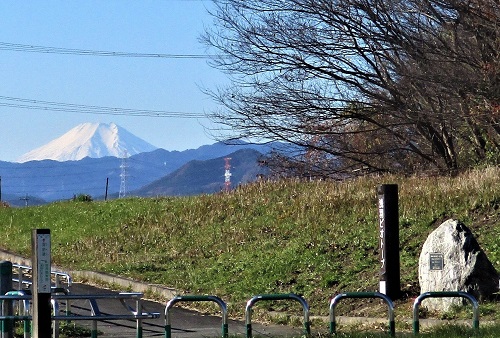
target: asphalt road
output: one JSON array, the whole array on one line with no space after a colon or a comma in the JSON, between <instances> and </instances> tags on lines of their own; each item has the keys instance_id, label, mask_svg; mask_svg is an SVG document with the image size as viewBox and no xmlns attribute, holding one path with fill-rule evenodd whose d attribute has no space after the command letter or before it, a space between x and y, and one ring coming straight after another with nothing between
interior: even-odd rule
<instances>
[{"instance_id":1,"label":"asphalt road","mask_svg":"<svg viewBox=\"0 0 500 338\"><path fill-rule=\"evenodd\" d=\"M183 309L181 304L176 304L170 311L171 337L220 337L222 333L222 320L221 316L204 315L194 311ZM151 301L143 300L143 311L160 313L160 317L156 319L145 319L142 323L143 337L165 337L165 310L166 304ZM109 320L97 322L97 328L100 333L98 337L137 337L136 320ZM254 337L297 337L302 335L302 329L276 325L264 325L252 322L252 332ZM96 300L99 311L104 314L127 314L128 312L119 300ZM92 295L117 293L84 284L74 283L70 290L72 295ZM230 336L246 336L246 326L244 321L228 320L228 332ZM71 300L71 312L80 315L90 315L90 304L88 300ZM79 321L78 325L90 327L91 321ZM130 303L131 306L135 307L135 303Z\"/></svg>"}]
</instances>

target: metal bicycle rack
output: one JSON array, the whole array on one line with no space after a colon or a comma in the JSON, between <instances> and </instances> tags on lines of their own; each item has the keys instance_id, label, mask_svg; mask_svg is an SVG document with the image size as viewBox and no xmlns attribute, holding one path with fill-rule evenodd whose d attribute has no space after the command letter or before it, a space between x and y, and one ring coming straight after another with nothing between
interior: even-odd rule
<instances>
[{"instance_id":1,"label":"metal bicycle rack","mask_svg":"<svg viewBox=\"0 0 500 338\"><path fill-rule=\"evenodd\" d=\"M68 289L57 287L52 287L51 290L52 296L59 295L69 295L70 293ZM59 304L56 299L53 298L55 297L51 297L51 306L53 313L54 317L58 315L60 310L59 308ZM52 327L53 337L59 337L59 333L60 329L59 320L54 320L53 323L54 324ZM65 315L70 317L71 313L71 308L70 301L71 300L67 299L65 305ZM67 322L71 322L68 319Z\"/></svg>"},{"instance_id":2,"label":"metal bicycle rack","mask_svg":"<svg viewBox=\"0 0 500 338\"><path fill-rule=\"evenodd\" d=\"M6 293L6 296L19 296L23 298L17 300L18 304L18 313L25 317L23 320L23 338L29 338L31 334L31 323L29 319L30 309L30 304L31 296L27 295L24 291L11 291ZM14 322L12 319L10 325L6 325L7 327L2 331L2 336L7 335L6 332L10 331L10 327L13 327ZM2 314L5 314L7 310L3 306L9 306L7 301L2 302ZM4 324L4 321L1 322Z\"/></svg>"},{"instance_id":3,"label":"metal bicycle rack","mask_svg":"<svg viewBox=\"0 0 500 338\"><path fill-rule=\"evenodd\" d=\"M247 303L245 311L246 325L247 338L251 338L252 336L251 314L253 305L257 302L263 300L293 300L297 301L302 305L304 313L304 322L303 322L305 334L310 335L309 309L309 305L304 298L298 295L291 293L293 294L269 294L257 295L251 298Z\"/></svg>"},{"instance_id":4,"label":"metal bicycle rack","mask_svg":"<svg viewBox=\"0 0 500 338\"><path fill-rule=\"evenodd\" d=\"M143 312L142 301L143 293L135 293L123 292L125 293L111 294L85 295L53 295L52 298L55 302L54 311L55 315L51 318L55 321L60 320L92 320L91 338L97 338L97 321L110 320L124 320L129 319L136 321L136 338L142 338L143 334L142 325L142 319L154 319L159 318L160 314L155 312ZM75 300L78 299L88 300L91 307L91 314L86 316L84 315L57 315L59 311L58 304L58 300ZM130 314L113 315L100 312L97 302L98 299L105 300L110 300L112 299L119 300L125 308ZM136 308L134 309L125 303L126 300L135 300L136 304Z\"/></svg>"},{"instance_id":5,"label":"metal bicycle rack","mask_svg":"<svg viewBox=\"0 0 500 338\"><path fill-rule=\"evenodd\" d=\"M350 292L346 293L339 294L332 299L330 303L330 333L335 335L336 331L336 324L334 312L336 306L342 299L349 298L378 298L382 299L387 303L388 307L389 330L390 336L395 336L394 306L392 301L389 297L384 294L376 292Z\"/></svg>"},{"instance_id":6,"label":"metal bicycle rack","mask_svg":"<svg viewBox=\"0 0 500 338\"><path fill-rule=\"evenodd\" d=\"M59 337L59 321L85 320L92 321L91 338L97 338L97 322L108 320L136 320L136 338L142 338L142 320L159 318L161 314L152 312L143 312L142 301L143 293L130 293L87 295L69 295L69 288L73 282L69 274L58 271L51 271L51 297L53 329L51 334L55 338ZM32 285L32 267L12 264L13 270L17 270L17 274L12 274L12 281L18 283L18 291L8 291L5 295L0 295L0 338L12 338L12 329L16 321L23 321L24 338L29 338L31 334L31 323L33 319L31 313L31 305L32 297L30 289ZM245 310L246 332L246 338L252 338L252 329L251 318L253 305L259 301L266 300L270 301L287 300L299 301L305 314L303 324L305 335L310 336L309 305L302 296L291 293L289 294L263 294L254 296L247 302ZM473 317L472 328L479 331L479 305L475 297L468 293L460 291L423 292L415 300L413 306L413 334L418 336L420 327L419 318L419 307L426 298L460 297L469 300L473 308ZM222 338L228 338L228 318L226 302L216 296L196 295L176 296L168 302L165 309L165 338L171 338L171 327L170 310L177 302L203 302L208 301L218 303L222 313ZM335 308L342 299L349 298L379 298L385 301L388 307L389 330L390 336L395 336L394 304L387 295L376 292L347 292L336 295L330 302L330 334L336 334ZM98 299L107 300L119 300L128 312L128 314L107 314L100 311L97 303ZM90 315L76 315L71 313L70 300L87 300L90 305ZM136 302L135 309L127 304L127 300L132 300ZM60 302L65 304L65 315L61 315ZM17 315L14 315L14 304L16 311Z\"/></svg>"},{"instance_id":7,"label":"metal bicycle rack","mask_svg":"<svg viewBox=\"0 0 500 338\"><path fill-rule=\"evenodd\" d=\"M170 310L176 303L181 302L206 302L204 301L214 302L218 304L221 310L222 314L222 337L227 338L228 336L228 321L227 308L226 304L223 300L216 296L204 296L189 295L185 296L177 296L170 300L167 304L165 310L165 338L171 338L171 327Z\"/></svg>"},{"instance_id":8,"label":"metal bicycle rack","mask_svg":"<svg viewBox=\"0 0 500 338\"><path fill-rule=\"evenodd\" d=\"M419 317L418 313L419 311L419 307L422 301L427 298L436 298L455 297L459 297L467 299L470 301L473 307L473 322L472 327L477 330L479 329L479 314L478 303L475 297L468 293L460 291L442 291L440 292L428 292L421 294L415 299L413 307L413 331L415 335L419 333Z\"/></svg>"},{"instance_id":9,"label":"metal bicycle rack","mask_svg":"<svg viewBox=\"0 0 500 338\"><path fill-rule=\"evenodd\" d=\"M143 312L141 303L142 293L120 293L118 294L79 295L74 295L56 294L52 295L53 314L51 319L56 323L62 320L87 320L92 321L91 338L97 338L98 334L97 329L97 322L107 320L137 320L136 335L137 338L142 338L142 320L145 319L159 318L160 314L156 313ZM5 313L6 310L4 305L9 301L19 301L28 302L32 299L32 295L24 295L18 294L16 295L10 295L0 296L0 302L2 302L2 313L0 320L3 323L11 321L22 320L26 323L32 320L32 316L28 312L25 304L24 315L10 315ZM59 301L62 300L89 300L91 307L91 311L90 315L75 315L71 314L63 315L59 315ZM108 300L114 299L120 301L131 314L121 314L117 315L101 313L97 304L97 299ZM136 309L132 308L125 303L126 300L136 300ZM29 337L30 333L30 329L25 327L25 337ZM58 330L53 330L54 338L58 338Z\"/></svg>"},{"instance_id":10,"label":"metal bicycle rack","mask_svg":"<svg viewBox=\"0 0 500 338\"><path fill-rule=\"evenodd\" d=\"M13 263L12 264L13 273L17 269L17 274L13 274L12 282L18 283L18 290L22 290L24 285L28 289L30 288L32 283L31 279L32 271L32 267ZM51 274L53 281L53 286L56 288L62 288L64 287L69 288L72 284L72 280L71 276L67 273L61 271L51 270Z\"/></svg>"}]
</instances>

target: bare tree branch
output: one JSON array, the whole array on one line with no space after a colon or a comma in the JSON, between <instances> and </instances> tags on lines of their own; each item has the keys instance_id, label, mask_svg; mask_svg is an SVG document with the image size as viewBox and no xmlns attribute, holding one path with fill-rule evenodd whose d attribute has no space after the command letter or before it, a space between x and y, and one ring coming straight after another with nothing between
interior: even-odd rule
<instances>
[{"instance_id":1,"label":"bare tree branch","mask_svg":"<svg viewBox=\"0 0 500 338\"><path fill-rule=\"evenodd\" d=\"M345 177L362 168L362 172L399 172L410 173L423 170L454 171L488 161L496 163L499 144L500 118L499 37L500 5L494 0L287 0L215 0L216 10L212 13L218 24L204 35L203 41L221 56L212 60L212 65L228 73L232 80L231 86L208 92L220 105L221 109L210 114L214 120L231 131L235 137L284 141L303 147L304 151L295 155L295 163L311 175ZM294 159L290 158L286 164L290 166Z\"/></svg>"}]
</instances>

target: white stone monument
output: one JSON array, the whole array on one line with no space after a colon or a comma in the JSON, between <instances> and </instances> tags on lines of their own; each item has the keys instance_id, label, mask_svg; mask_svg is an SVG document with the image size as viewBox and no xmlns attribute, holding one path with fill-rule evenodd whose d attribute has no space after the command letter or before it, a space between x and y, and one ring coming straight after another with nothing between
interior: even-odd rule
<instances>
[{"instance_id":1,"label":"white stone monument","mask_svg":"<svg viewBox=\"0 0 500 338\"><path fill-rule=\"evenodd\" d=\"M419 261L419 280L422 293L436 291L467 291L479 300L492 294L499 290L499 275L474 237L471 231L462 223L456 220L450 219L443 223L429 235L423 246ZM428 298L422 302L422 306L432 311L449 311L453 305L461 305L463 301L461 298Z\"/></svg>"}]
</instances>

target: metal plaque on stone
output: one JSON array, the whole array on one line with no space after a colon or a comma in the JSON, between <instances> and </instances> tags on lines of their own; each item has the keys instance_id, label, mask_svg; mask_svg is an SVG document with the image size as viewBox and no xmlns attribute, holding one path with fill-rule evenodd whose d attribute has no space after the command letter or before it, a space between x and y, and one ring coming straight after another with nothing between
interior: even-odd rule
<instances>
[{"instance_id":1,"label":"metal plaque on stone","mask_svg":"<svg viewBox=\"0 0 500 338\"><path fill-rule=\"evenodd\" d=\"M441 253L429 253L429 270L435 270L440 271L438 270L443 270L444 264L444 255Z\"/></svg>"}]
</instances>

